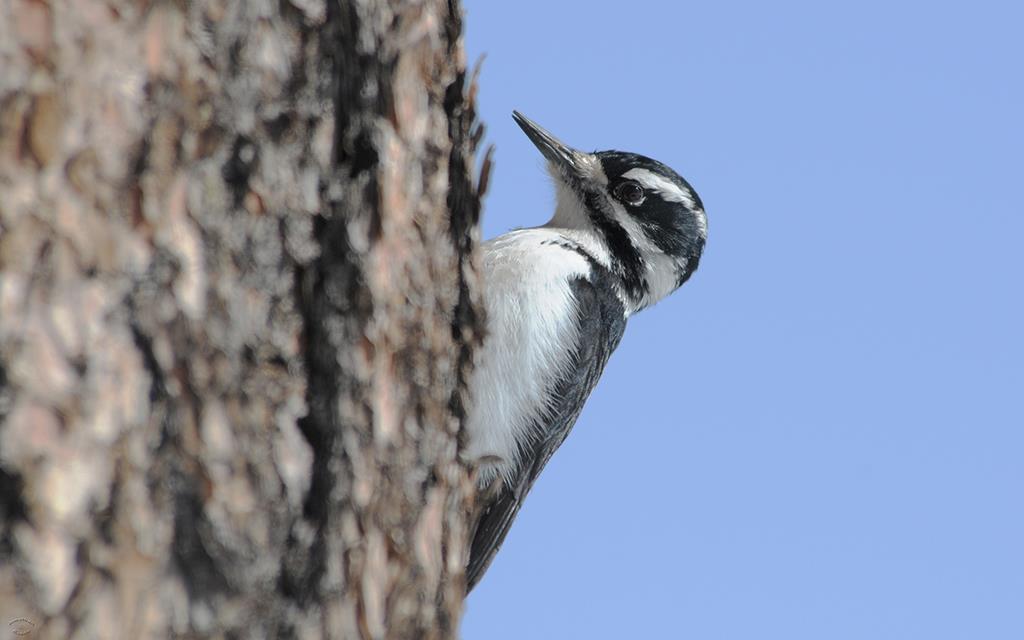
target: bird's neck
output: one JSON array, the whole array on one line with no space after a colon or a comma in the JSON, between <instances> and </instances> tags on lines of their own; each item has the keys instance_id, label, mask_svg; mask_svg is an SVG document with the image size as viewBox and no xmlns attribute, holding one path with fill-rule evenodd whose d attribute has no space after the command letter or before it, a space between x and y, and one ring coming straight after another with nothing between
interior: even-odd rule
<instances>
[{"instance_id":1,"label":"bird's neck","mask_svg":"<svg viewBox=\"0 0 1024 640\"><path fill-rule=\"evenodd\" d=\"M640 226L626 216L617 215L615 211L604 211L599 206L592 210L573 192L563 184L556 180L556 207L553 217L545 227L556 229L577 244L603 268L610 273L628 315L652 305L671 293L682 284L692 271L688 263L695 267L700 255L688 258L665 255L646 235Z\"/></svg>"},{"instance_id":2,"label":"bird's neck","mask_svg":"<svg viewBox=\"0 0 1024 640\"><path fill-rule=\"evenodd\" d=\"M584 231L593 233L594 229L588 213L581 204L576 194L561 181L556 179L556 207L552 218L547 226L551 227Z\"/></svg>"}]
</instances>

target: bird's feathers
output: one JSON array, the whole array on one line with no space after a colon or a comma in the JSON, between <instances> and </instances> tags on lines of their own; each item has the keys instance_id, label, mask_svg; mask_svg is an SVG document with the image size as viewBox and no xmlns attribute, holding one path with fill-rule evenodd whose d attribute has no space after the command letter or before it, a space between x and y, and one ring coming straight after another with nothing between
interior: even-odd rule
<instances>
[{"instance_id":1,"label":"bird's feathers","mask_svg":"<svg viewBox=\"0 0 1024 640\"><path fill-rule=\"evenodd\" d=\"M463 456L479 469L479 509L467 571L470 588L481 578L541 470L566 437L622 335L627 317L669 295L690 276L699 261L708 228L700 199L686 181L666 165L642 155L615 151L587 153L571 148L517 112L515 120L547 159L556 188L556 211L545 227L513 231L485 244L482 273L488 332L481 349L475 354L466 427L468 437Z\"/></svg>"},{"instance_id":2,"label":"bird's feathers","mask_svg":"<svg viewBox=\"0 0 1024 640\"><path fill-rule=\"evenodd\" d=\"M550 393L558 377L569 371L572 355L570 346L576 342L578 334L571 283L574 279L589 275L591 265L585 255L565 249L566 238L557 231L542 228L513 231L483 245L483 270L484 300L487 313L488 337L475 356L470 386L473 391L467 419L468 446L464 454L467 459L478 463L481 483L489 483L496 474L509 479L526 452L527 444L538 435L533 431L551 417Z\"/></svg>"},{"instance_id":3,"label":"bird's feathers","mask_svg":"<svg viewBox=\"0 0 1024 640\"><path fill-rule=\"evenodd\" d=\"M596 384L610 356L622 337L626 322L624 306L613 291L607 270L591 261L589 274L570 281L571 295L579 312L573 320L576 337L571 361L551 388L550 414L535 425L530 442L533 449L514 470L510 477L495 479L501 483L496 494L483 507L472 542L467 570L468 589L472 589L487 568L504 539L526 496L542 470L569 433L590 393ZM570 245L562 251L573 251Z\"/></svg>"}]
</instances>

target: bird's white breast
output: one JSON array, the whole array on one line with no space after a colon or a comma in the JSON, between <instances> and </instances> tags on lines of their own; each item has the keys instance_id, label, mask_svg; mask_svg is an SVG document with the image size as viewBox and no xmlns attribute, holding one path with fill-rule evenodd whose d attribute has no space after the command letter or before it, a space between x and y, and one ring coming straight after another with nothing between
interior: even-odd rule
<instances>
[{"instance_id":1,"label":"bird's white breast","mask_svg":"<svg viewBox=\"0 0 1024 640\"><path fill-rule=\"evenodd\" d=\"M556 229L537 228L514 231L483 244L483 282L488 332L483 345L474 358L475 367L470 380L471 398L467 417L468 445L465 454L468 460L480 464L480 482L489 482L497 473L508 477L517 467L524 447L534 435L530 432L545 416L550 400L549 394L559 376L571 365L578 338L575 304L570 283L574 278L589 275L590 265L582 255L555 243L565 241L565 236Z\"/></svg>"}]
</instances>

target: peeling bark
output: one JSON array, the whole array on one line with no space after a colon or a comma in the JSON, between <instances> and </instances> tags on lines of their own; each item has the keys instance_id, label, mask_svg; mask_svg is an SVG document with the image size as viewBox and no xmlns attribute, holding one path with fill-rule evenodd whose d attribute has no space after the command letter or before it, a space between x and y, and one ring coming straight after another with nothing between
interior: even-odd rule
<instances>
[{"instance_id":1,"label":"peeling bark","mask_svg":"<svg viewBox=\"0 0 1024 640\"><path fill-rule=\"evenodd\" d=\"M477 223L486 171L475 181L472 170L480 133L466 76L459 1L341 0L142 2L87 0L6 0L0 3L0 613L40 638L290 637L299 638L455 638L464 595L463 572L472 484L457 456L467 369L483 327L476 278Z\"/></svg>"}]
</instances>

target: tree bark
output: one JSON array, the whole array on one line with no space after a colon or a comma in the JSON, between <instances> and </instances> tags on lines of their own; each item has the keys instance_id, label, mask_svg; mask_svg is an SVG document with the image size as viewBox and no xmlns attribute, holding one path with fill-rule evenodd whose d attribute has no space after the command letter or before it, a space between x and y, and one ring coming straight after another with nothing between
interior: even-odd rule
<instances>
[{"instance_id":1,"label":"tree bark","mask_svg":"<svg viewBox=\"0 0 1024 640\"><path fill-rule=\"evenodd\" d=\"M476 281L477 224L487 167L474 179L475 152L480 136L465 68L459 0L337 0L150 2L119 0L0 0L0 617L0 624L35 638L453 638L457 634L473 483L458 457L466 378L483 322Z\"/></svg>"}]
</instances>

